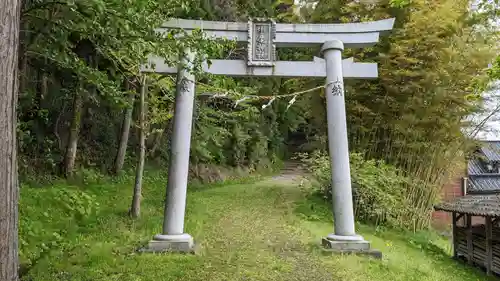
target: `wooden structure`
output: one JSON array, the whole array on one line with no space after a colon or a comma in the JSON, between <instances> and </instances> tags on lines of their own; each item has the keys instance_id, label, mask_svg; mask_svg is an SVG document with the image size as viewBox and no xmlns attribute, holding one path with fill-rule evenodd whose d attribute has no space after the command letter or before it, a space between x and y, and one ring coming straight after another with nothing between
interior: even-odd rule
<instances>
[{"instance_id":1,"label":"wooden structure","mask_svg":"<svg viewBox=\"0 0 500 281\"><path fill-rule=\"evenodd\" d=\"M454 258L465 260L470 264L484 268L489 276L494 273L500 275L500 194L492 194L484 195L472 194L457 198L452 201L436 205L434 209L452 213L453 237L453 252ZM480 217L484 219L483 223L473 224L473 217Z\"/></svg>"},{"instance_id":2,"label":"wooden structure","mask_svg":"<svg viewBox=\"0 0 500 281\"><path fill-rule=\"evenodd\" d=\"M461 173L455 177L443 187L441 196L443 200L448 201L461 197L468 194L481 195L495 194L500 193L500 140L480 141L472 157L468 159L463 158L467 163L466 169ZM432 213L433 219L433 225L438 228L451 225L452 221L452 213L441 211L436 211ZM484 218L476 216L472 218L472 224L484 224Z\"/></svg>"}]
</instances>

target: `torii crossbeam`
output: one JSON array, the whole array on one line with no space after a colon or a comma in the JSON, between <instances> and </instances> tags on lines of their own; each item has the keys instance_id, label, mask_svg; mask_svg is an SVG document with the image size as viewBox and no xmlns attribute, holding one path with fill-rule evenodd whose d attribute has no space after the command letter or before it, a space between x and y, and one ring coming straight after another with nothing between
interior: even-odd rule
<instances>
[{"instance_id":1,"label":"torii crossbeam","mask_svg":"<svg viewBox=\"0 0 500 281\"><path fill-rule=\"evenodd\" d=\"M212 60L210 67L205 63L203 67L204 71L217 75L236 76L317 77L326 77L325 93L327 102L328 140L331 163L334 224L334 232L326 236L322 242L326 248L339 252L365 252L370 250L370 244L355 232L352 192L350 172L343 79L373 79L378 77L377 63L357 63L351 58L342 60L342 52L345 47L357 48L373 46L379 41L379 36L393 30L394 18L377 21L341 24L281 24L269 19L254 19L247 22L222 22L174 19L166 22L157 31L164 32L173 29L182 29L188 33L200 28L209 37L229 39L247 43L247 60ZM177 73L177 88L169 174L163 231L149 243L147 251L193 251L194 244L192 236L184 232L184 224L191 134L195 85L195 77L184 68L192 65L195 54L186 49L182 61L176 66L166 65L161 59L153 55L149 57L149 63L140 69L144 72L154 72L166 74ZM276 61L276 47L313 47L320 46L322 58L315 58L311 61Z\"/></svg>"},{"instance_id":2,"label":"torii crossbeam","mask_svg":"<svg viewBox=\"0 0 500 281\"><path fill-rule=\"evenodd\" d=\"M211 66L206 63L203 64L203 71L216 75L223 75L235 77L255 76L276 77L326 77L326 69L325 60L321 58L315 57L313 61L276 61L274 67L248 67L246 60L211 60ZM344 79L374 79L378 77L378 69L376 63L355 63L353 58L343 59L342 64ZM142 68L142 72L153 72L167 74L173 74L178 72L178 68L166 65L163 60L157 57L150 57L149 61L150 65L155 65L154 68L146 66Z\"/></svg>"},{"instance_id":3,"label":"torii crossbeam","mask_svg":"<svg viewBox=\"0 0 500 281\"><path fill-rule=\"evenodd\" d=\"M196 29L201 29L207 36L230 39L240 42L250 42L256 39L251 37L255 32L255 28L263 27L271 32L267 33L275 36L272 43L279 47L304 47L321 45L327 41L336 40L342 41L345 47L350 48L368 47L376 44L379 40L380 34L388 32L392 30L395 19L393 18L377 21L357 23L333 24L291 24L275 23L274 21L266 19L257 19L251 20L247 23L241 22L225 22L194 20L173 19L164 23L158 31L174 29L182 29L189 33Z\"/></svg>"}]
</instances>

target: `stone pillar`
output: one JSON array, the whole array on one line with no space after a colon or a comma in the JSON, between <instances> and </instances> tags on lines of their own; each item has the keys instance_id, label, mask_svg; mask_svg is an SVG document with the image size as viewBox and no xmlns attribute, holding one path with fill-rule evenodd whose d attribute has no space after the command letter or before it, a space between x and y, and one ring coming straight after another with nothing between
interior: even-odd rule
<instances>
[{"instance_id":1,"label":"stone pillar","mask_svg":"<svg viewBox=\"0 0 500 281\"><path fill-rule=\"evenodd\" d=\"M321 51L326 63L327 84L325 91L327 106L328 140L331 164L333 208L334 220L334 233L329 235L323 239L323 246L336 250L369 250L369 244L360 236L355 234L355 229L350 169L348 143L343 79L342 66L342 52L344 48L343 43L338 40L325 42L322 47Z\"/></svg>"},{"instance_id":2,"label":"stone pillar","mask_svg":"<svg viewBox=\"0 0 500 281\"><path fill-rule=\"evenodd\" d=\"M187 190L189 166L189 161L191 137L193 113L195 90L194 75L187 70L191 67L195 56L193 52L187 50L182 58L178 69L173 130L171 145L171 150L167 188L164 215L163 229L162 234L155 235L154 239L149 243L149 251L172 251L189 252L193 251L194 242L192 237L188 234L184 232L184 225Z\"/></svg>"}]
</instances>

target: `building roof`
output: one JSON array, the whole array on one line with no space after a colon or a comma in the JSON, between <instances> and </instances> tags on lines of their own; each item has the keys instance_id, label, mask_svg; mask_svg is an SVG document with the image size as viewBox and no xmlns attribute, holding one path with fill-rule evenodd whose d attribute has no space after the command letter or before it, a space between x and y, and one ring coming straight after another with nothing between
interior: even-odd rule
<instances>
[{"instance_id":1,"label":"building roof","mask_svg":"<svg viewBox=\"0 0 500 281\"><path fill-rule=\"evenodd\" d=\"M485 141L483 145L481 146L480 150L484 155L488 161L500 161L500 141Z\"/></svg>"},{"instance_id":2,"label":"building roof","mask_svg":"<svg viewBox=\"0 0 500 281\"><path fill-rule=\"evenodd\" d=\"M468 162L468 166L467 171L469 180L467 186L468 193L473 194L479 194L496 193L500 192L500 141L483 141L477 151L474 158L470 159ZM492 165L488 170L487 165Z\"/></svg>"},{"instance_id":3,"label":"building roof","mask_svg":"<svg viewBox=\"0 0 500 281\"><path fill-rule=\"evenodd\" d=\"M488 173L488 171L480 159L475 158L468 161L468 172L469 176L471 175L484 174Z\"/></svg>"},{"instance_id":4,"label":"building roof","mask_svg":"<svg viewBox=\"0 0 500 281\"><path fill-rule=\"evenodd\" d=\"M437 210L449 212L454 212L478 216L483 216L500 217L500 195L494 195L491 194L487 195L467 195L462 197L458 197L450 201L444 202L434 207Z\"/></svg>"},{"instance_id":5,"label":"building roof","mask_svg":"<svg viewBox=\"0 0 500 281\"><path fill-rule=\"evenodd\" d=\"M468 175L467 188L467 195L462 197L458 197L450 201L444 202L436 206L435 209L450 212L454 212L480 216L485 216L500 217L500 141L484 141L479 149L477 149L477 153L474 158L469 160L467 170ZM490 165L489 169L486 165Z\"/></svg>"},{"instance_id":6,"label":"building roof","mask_svg":"<svg viewBox=\"0 0 500 281\"><path fill-rule=\"evenodd\" d=\"M496 193L500 193L500 174L479 174L477 175L469 175L468 180L467 189L467 193L473 194Z\"/></svg>"}]
</instances>

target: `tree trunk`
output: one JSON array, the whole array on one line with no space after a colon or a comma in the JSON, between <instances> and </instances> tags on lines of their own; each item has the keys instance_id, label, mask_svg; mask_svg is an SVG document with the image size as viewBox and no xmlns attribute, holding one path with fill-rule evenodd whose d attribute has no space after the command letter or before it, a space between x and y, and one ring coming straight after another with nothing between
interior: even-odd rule
<instances>
[{"instance_id":1,"label":"tree trunk","mask_svg":"<svg viewBox=\"0 0 500 281\"><path fill-rule=\"evenodd\" d=\"M164 127L161 132L156 133L153 141L153 145L152 145L150 150L149 153L150 156L155 157L155 154L161 143L163 136L168 129L170 125L170 121L171 120L167 121L163 127Z\"/></svg>"},{"instance_id":2,"label":"tree trunk","mask_svg":"<svg viewBox=\"0 0 500 281\"><path fill-rule=\"evenodd\" d=\"M146 76L143 76L141 82L140 101L139 124L140 128L139 139L139 154L138 163L136 169L136 176L134 189L133 194L133 198L130 213L131 217L136 218L140 216L140 206L141 198L142 180L145 161L146 143L146 137L145 132L146 128L145 123L146 108L145 99L147 86L146 83Z\"/></svg>"},{"instance_id":3,"label":"tree trunk","mask_svg":"<svg viewBox=\"0 0 500 281\"><path fill-rule=\"evenodd\" d=\"M28 71L28 57L26 51L26 49L30 41L30 31L29 33L30 27L29 22L23 22L23 31L20 32L20 42L25 43L19 45L19 68L20 72L19 81L19 94L25 94L27 87L27 79L30 74ZM26 1L23 1L23 4L26 8Z\"/></svg>"},{"instance_id":4,"label":"tree trunk","mask_svg":"<svg viewBox=\"0 0 500 281\"><path fill-rule=\"evenodd\" d=\"M68 141L65 155L64 164L64 175L67 177L71 176L74 170L76 158L77 148L80 128L82 111L83 105L83 99L82 95L83 93L81 83L76 91L73 100L73 117L72 115L69 131Z\"/></svg>"},{"instance_id":5,"label":"tree trunk","mask_svg":"<svg viewBox=\"0 0 500 281\"><path fill-rule=\"evenodd\" d=\"M41 83L40 88L41 92L40 93L39 107L43 106L42 105L42 101L48 96L49 92L49 77L46 72L47 71L43 71L40 83Z\"/></svg>"},{"instance_id":6,"label":"tree trunk","mask_svg":"<svg viewBox=\"0 0 500 281\"><path fill-rule=\"evenodd\" d=\"M43 100L48 96L49 90L49 77L44 69L40 69L42 70L38 70L37 74L36 91L31 110L31 117L33 121L33 132L36 137L36 151L39 153L43 153L44 149L44 134L45 134L43 121L40 117L41 110L43 107Z\"/></svg>"},{"instance_id":7,"label":"tree trunk","mask_svg":"<svg viewBox=\"0 0 500 281\"><path fill-rule=\"evenodd\" d=\"M123 167L127 149L130 129L131 121L133 112L135 97L135 92L130 92L128 99L128 106L125 110L122 126L121 136L117 154L115 161L114 173L119 174ZM126 82L127 90L130 90L129 84L130 83Z\"/></svg>"},{"instance_id":8,"label":"tree trunk","mask_svg":"<svg viewBox=\"0 0 500 281\"><path fill-rule=\"evenodd\" d=\"M21 3L17 0L1 0L0 5L0 56L0 175L0 280L5 281L14 281L18 280L18 196L16 146L16 126L17 121L16 110L18 91L18 60L20 13Z\"/></svg>"},{"instance_id":9,"label":"tree trunk","mask_svg":"<svg viewBox=\"0 0 500 281\"><path fill-rule=\"evenodd\" d=\"M19 92L21 95L25 94L27 86L27 77L29 76L28 67L28 60L27 56L24 52L20 54L19 62L20 72L23 75L20 75L19 80Z\"/></svg>"}]
</instances>

